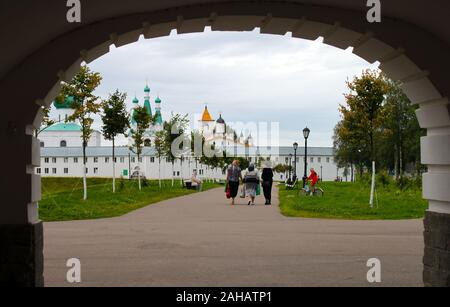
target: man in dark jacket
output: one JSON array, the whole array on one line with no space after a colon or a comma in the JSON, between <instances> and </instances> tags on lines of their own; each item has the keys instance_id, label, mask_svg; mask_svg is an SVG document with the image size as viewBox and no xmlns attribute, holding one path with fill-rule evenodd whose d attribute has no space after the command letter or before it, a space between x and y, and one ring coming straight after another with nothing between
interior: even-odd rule
<instances>
[{"instance_id":1,"label":"man in dark jacket","mask_svg":"<svg viewBox=\"0 0 450 307\"><path fill-rule=\"evenodd\" d=\"M273 180L274 174L272 169L269 164L266 164L263 170L261 178L262 180L262 185L266 201L265 205L271 205L271 203Z\"/></svg>"}]
</instances>

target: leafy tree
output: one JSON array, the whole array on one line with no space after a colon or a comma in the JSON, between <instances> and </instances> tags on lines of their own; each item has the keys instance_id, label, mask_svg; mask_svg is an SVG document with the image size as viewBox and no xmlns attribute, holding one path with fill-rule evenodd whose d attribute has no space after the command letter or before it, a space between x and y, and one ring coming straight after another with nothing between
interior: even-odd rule
<instances>
[{"instance_id":1,"label":"leafy tree","mask_svg":"<svg viewBox=\"0 0 450 307\"><path fill-rule=\"evenodd\" d=\"M172 164L172 188L174 185L174 166L175 162L179 157L181 160L181 156L177 155L174 151L173 145L174 145L176 141L181 140L184 135L186 130L189 123L188 118L187 120L188 115L182 116L178 114L174 116L168 121L164 123L163 127L164 133L164 141L165 155L170 163ZM176 148L179 153L183 151L183 141L178 148Z\"/></svg>"},{"instance_id":2,"label":"leafy tree","mask_svg":"<svg viewBox=\"0 0 450 307\"><path fill-rule=\"evenodd\" d=\"M43 132L56 123L55 121L50 118L50 115L51 107L47 107L43 106L44 107L41 107L43 114L42 124L40 128L35 131L35 136L36 138Z\"/></svg>"},{"instance_id":3,"label":"leafy tree","mask_svg":"<svg viewBox=\"0 0 450 307\"><path fill-rule=\"evenodd\" d=\"M141 177L141 170L140 163L143 147L144 149L144 136L145 132L150 126L152 120L151 116L147 112L147 108L139 106L134 109L133 117L136 123L135 129L132 129L131 132L133 140L133 146L129 149L137 155L138 161L138 178L139 190L142 190Z\"/></svg>"},{"instance_id":4,"label":"leafy tree","mask_svg":"<svg viewBox=\"0 0 450 307\"><path fill-rule=\"evenodd\" d=\"M101 104L98 97L94 95L94 92L101 82L102 78L99 73L91 71L88 66L82 66L79 71L69 83L64 83L62 86L62 90L56 100L59 102L63 102L68 97L73 97L74 99L72 106L74 109L74 114L67 119L69 121L78 121L81 126L81 134L83 154L83 176L84 200L87 200L86 162L86 148L93 132L92 125L94 121L93 116L99 112L101 108Z\"/></svg>"},{"instance_id":5,"label":"leafy tree","mask_svg":"<svg viewBox=\"0 0 450 307\"><path fill-rule=\"evenodd\" d=\"M126 104L125 102L127 95L116 90L113 94L110 94L109 98L103 102L103 113L102 117L103 125L102 131L105 139L112 141L112 154L113 176L113 193L117 192L116 191L115 176L115 143L116 137L120 135L125 134L130 125L130 118L128 113L126 109Z\"/></svg>"},{"instance_id":6,"label":"leafy tree","mask_svg":"<svg viewBox=\"0 0 450 307\"><path fill-rule=\"evenodd\" d=\"M409 100L403 92L398 82L389 81L389 90L386 96L385 108L383 124L382 148L381 157L385 164L385 168L393 168L397 180L403 176L407 162L420 166L420 137L425 135L420 127L415 114L416 107L411 104Z\"/></svg>"},{"instance_id":7,"label":"leafy tree","mask_svg":"<svg viewBox=\"0 0 450 307\"><path fill-rule=\"evenodd\" d=\"M383 102L388 89L388 85L385 76L377 71L367 70L363 72L361 77L355 77L353 81L347 83L350 93L345 95L346 102L346 106L340 105L340 111L343 117L344 128L349 128L356 129L359 135L365 143L365 146L369 152L370 162L376 161L375 148L375 135L379 128L381 123L383 112Z\"/></svg>"},{"instance_id":8,"label":"leafy tree","mask_svg":"<svg viewBox=\"0 0 450 307\"><path fill-rule=\"evenodd\" d=\"M364 168L370 168L370 162L374 160L378 161L379 168L394 172L399 180L408 164L414 164L419 171L421 169L420 160L420 137L425 133L419 126L415 113L415 109L402 91L399 83L391 81L382 75L374 72L364 72L362 78L355 78L354 84L349 84L349 88L354 89L346 97L347 106L340 106L342 120L335 126L334 139L334 150L335 158L340 168L351 168L351 176L355 165L362 178ZM372 103L365 103L366 99L369 101L373 99ZM368 92L374 90L374 95ZM383 97L382 104L378 102ZM371 107L374 103L377 106Z\"/></svg>"},{"instance_id":9,"label":"leafy tree","mask_svg":"<svg viewBox=\"0 0 450 307\"><path fill-rule=\"evenodd\" d=\"M155 133L155 142L154 147L155 145L156 156L158 160L158 178L160 190L162 188L161 173L161 160L165 155L166 150L165 149L165 131L159 131Z\"/></svg>"}]
</instances>

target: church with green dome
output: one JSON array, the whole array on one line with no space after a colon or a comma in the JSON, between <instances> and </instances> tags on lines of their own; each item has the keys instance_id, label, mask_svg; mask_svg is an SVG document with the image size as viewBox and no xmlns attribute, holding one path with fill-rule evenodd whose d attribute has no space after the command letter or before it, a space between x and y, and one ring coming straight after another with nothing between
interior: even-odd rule
<instances>
[{"instance_id":1,"label":"church with green dome","mask_svg":"<svg viewBox=\"0 0 450 307\"><path fill-rule=\"evenodd\" d=\"M80 124L75 122L69 122L68 118L73 115L74 111L73 107L74 99L73 97L69 96L63 102L55 101L53 102L52 115L52 120L56 123L41 131L39 135L40 145L42 147L58 147L63 148L72 147L82 147L81 134L81 130L82 128ZM87 146L102 146L102 136L101 132L94 130Z\"/></svg>"},{"instance_id":2,"label":"church with green dome","mask_svg":"<svg viewBox=\"0 0 450 307\"><path fill-rule=\"evenodd\" d=\"M162 101L159 96L155 99L154 106L154 114L152 108L150 94L151 96L151 90L147 83L144 89L144 102L141 106L139 99L135 97L132 102L133 106L131 112L131 127L128 133L128 138L129 146L132 146L133 142L131 131L136 128L136 124L135 115L136 115L135 108L143 106L146 110L149 116L154 119L154 121L144 135L144 142L146 147L152 147L154 143L155 137L155 133L163 129L163 117L161 111L161 107Z\"/></svg>"}]
</instances>

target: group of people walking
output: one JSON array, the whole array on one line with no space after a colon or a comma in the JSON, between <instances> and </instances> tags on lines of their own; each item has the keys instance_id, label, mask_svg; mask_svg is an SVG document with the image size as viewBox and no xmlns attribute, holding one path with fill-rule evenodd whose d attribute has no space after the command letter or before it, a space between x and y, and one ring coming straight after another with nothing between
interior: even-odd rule
<instances>
[{"instance_id":1,"label":"group of people walking","mask_svg":"<svg viewBox=\"0 0 450 307\"><path fill-rule=\"evenodd\" d=\"M240 197L243 198L248 198L248 205L255 205L256 196L260 195L261 185L262 185L265 200L265 205L271 205L272 201L272 190L274 173L269 164L265 165L261 176L254 164L250 164L250 165L243 175L238 160L235 160L229 168L228 167L226 185L227 197L232 200L233 207L239 192L240 183L242 180L243 184Z\"/></svg>"}]
</instances>

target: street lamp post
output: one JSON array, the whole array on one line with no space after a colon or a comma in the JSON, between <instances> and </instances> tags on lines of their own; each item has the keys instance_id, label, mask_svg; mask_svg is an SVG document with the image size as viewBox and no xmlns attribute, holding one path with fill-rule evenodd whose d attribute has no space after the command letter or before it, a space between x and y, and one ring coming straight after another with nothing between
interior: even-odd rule
<instances>
[{"instance_id":1,"label":"street lamp post","mask_svg":"<svg viewBox=\"0 0 450 307\"><path fill-rule=\"evenodd\" d=\"M304 189L306 186L306 182L308 177L307 176L307 153L308 155L307 149L308 139L310 134L310 130L309 128L305 128L303 131L303 135L305 140L305 151L304 166L304 170L303 185Z\"/></svg>"},{"instance_id":2,"label":"street lamp post","mask_svg":"<svg viewBox=\"0 0 450 307\"><path fill-rule=\"evenodd\" d=\"M291 180L292 164L292 154L289 154L289 180L288 178L289 182L293 182Z\"/></svg>"},{"instance_id":3,"label":"street lamp post","mask_svg":"<svg viewBox=\"0 0 450 307\"><path fill-rule=\"evenodd\" d=\"M294 172L293 181L295 182L297 179L297 155L298 145L299 147L298 143L294 143L293 145L294 149Z\"/></svg>"}]
</instances>

